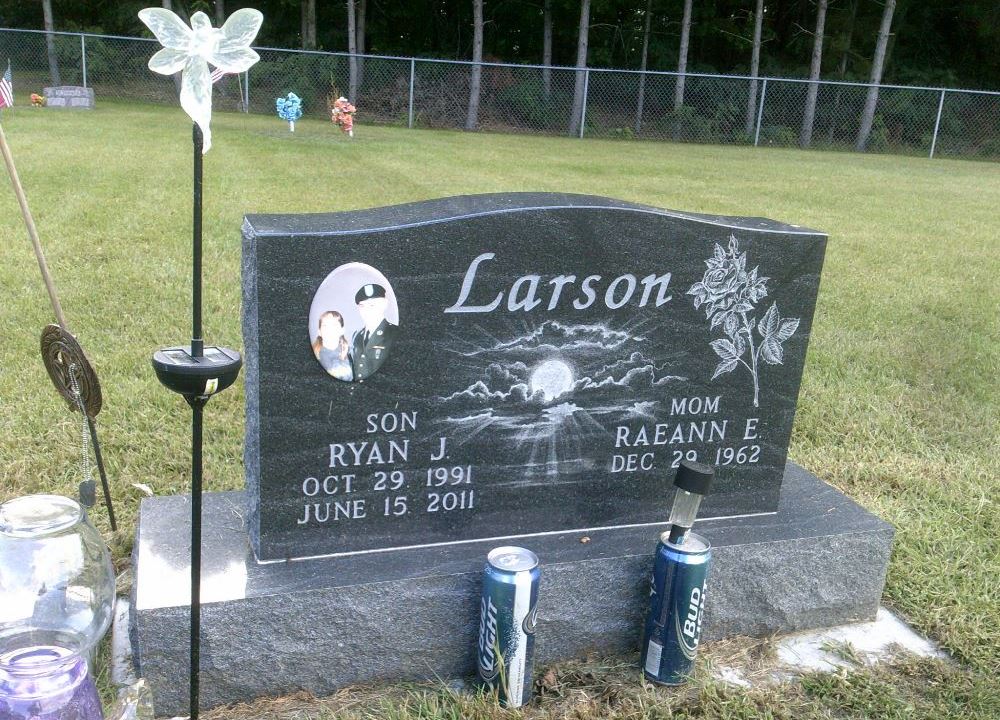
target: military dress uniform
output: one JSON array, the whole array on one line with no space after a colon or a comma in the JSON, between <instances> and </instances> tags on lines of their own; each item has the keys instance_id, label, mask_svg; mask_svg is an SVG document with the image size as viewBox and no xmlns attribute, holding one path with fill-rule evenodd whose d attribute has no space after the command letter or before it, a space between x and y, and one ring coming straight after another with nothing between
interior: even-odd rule
<instances>
[{"instance_id":1,"label":"military dress uniform","mask_svg":"<svg viewBox=\"0 0 1000 720\"><path fill-rule=\"evenodd\" d=\"M369 332L366 327L354 333L352 354L354 369L354 380L358 382L365 380L379 369L387 357L399 327L384 319L374 331Z\"/></svg>"}]
</instances>

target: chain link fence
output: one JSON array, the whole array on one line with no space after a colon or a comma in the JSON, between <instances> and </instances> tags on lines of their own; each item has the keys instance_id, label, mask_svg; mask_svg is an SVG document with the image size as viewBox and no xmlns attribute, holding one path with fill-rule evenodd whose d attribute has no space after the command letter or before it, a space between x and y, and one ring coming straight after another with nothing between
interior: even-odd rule
<instances>
[{"instance_id":1,"label":"chain link fence","mask_svg":"<svg viewBox=\"0 0 1000 720\"><path fill-rule=\"evenodd\" d=\"M722 144L758 145L991 159L1000 159L1000 92L792 79L663 72L484 63L480 66L480 100L473 127L487 131ZM262 60L246 74L225 77L215 85L216 109L274 114L274 99L293 91L302 98L306 116L329 117L329 103L341 94L350 97L358 109L358 122L413 127L463 129L467 126L474 66L471 62L264 48L257 48ZM26 104L28 94L57 83L93 87L99 100L176 104L179 79L155 75L145 65L158 46L152 39L69 33L0 29L0 60L10 59L18 104ZM870 93L875 93L872 114L865 116Z\"/></svg>"}]
</instances>

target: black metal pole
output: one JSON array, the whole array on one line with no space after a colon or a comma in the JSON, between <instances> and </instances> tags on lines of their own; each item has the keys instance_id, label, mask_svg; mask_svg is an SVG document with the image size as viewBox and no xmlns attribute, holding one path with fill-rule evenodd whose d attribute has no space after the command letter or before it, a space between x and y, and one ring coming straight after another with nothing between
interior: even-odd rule
<instances>
[{"instance_id":1,"label":"black metal pole","mask_svg":"<svg viewBox=\"0 0 1000 720\"><path fill-rule=\"evenodd\" d=\"M202 437L204 398L191 398L189 401L192 408L192 487L191 510L191 603L190 628L190 720L197 720L199 715L200 671L200 592L201 570L202 498Z\"/></svg>"},{"instance_id":2,"label":"black metal pole","mask_svg":"<svg viewBox=\"0 0 1000 720\"><path fill-rule=\"evenodd\" d=\"M190 720L197 720L199 715L200 673L200 597L201 565L203 441L202 435L203 407L208 398L198 397L188 397L192 410L192 493L191 536L191 604L190 627ZM193 124L193 254L192 293L192 328L191 355L196 358L203 357L202 318L202 200L203 178L203 134L198 124Z\"/></svg>"},{"instance_id":3,"label":"black metal pole","mask_svg":"<svg viewBox=\"0 0 1000 720\"><path fill-rule=\"evenodd\" d=\"M94 418L84 412L94 450L96 462L101 480L104 498L109 517L110 525L112 532L117 532L117 525L112 502L109 485L104 465L102 453L96 430Z\"/></svg>"},{"instance_id":4,"label":"black metal pole","mask_svg":"<svg viewBox=\"0 0 1000 720\"><path fill-rule=\"evenodd\" d=\"M203 177L202 161L203 157L203 134L198 124L193 124L193 148L194 152L193 167L193 263L192 286L192 328L191 355L195 357L203 357L202 316L202 199Z\"/></svg>"},{"instance_id":5,"label":"black metal pole","mask_svg":"<svg viewBox=\"0 0 1000 720\"><path fill-rule=\"evenodd\" d=\"M192 132L194 159L193 165L192 336L190 347L171 347L153 352L152 364L158 378L166 387L181 394L192 408L191 566L190 649L190 719L197 720L199 714L200 666L200 595L202 544L203 410L210 397L234 384L242 364L242 357L238 351L217 347L209 357L205 357L202 333L202 160L203 138L201 130L195 125Z\"/></svg>"}]
</instances>

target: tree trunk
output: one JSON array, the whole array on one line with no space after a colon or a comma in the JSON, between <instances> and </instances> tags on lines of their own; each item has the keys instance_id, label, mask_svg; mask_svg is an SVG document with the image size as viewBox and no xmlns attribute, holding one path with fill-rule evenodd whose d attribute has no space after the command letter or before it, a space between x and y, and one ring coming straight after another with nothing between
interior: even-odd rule
<instances>
[{"instance_id":1,"label":"tree trunk","mask_svg":"<svg viewBox=\"0 0 1000 720\"><path fill-rule=\"evenodd\" d=\"M316 49L316 0L300 0L301 4L301 29L302 45L303 49Z\"/></svg>"},{"instance_id":2,"label":"tree trunk","mask_svg":"<svg viewBox=\"0 0 1000 720\"><path fill-rule=\"evenodd\" d=\"M811 143L819 85L818 80L821 72L823 39L828 0L819 0L818 6L810 71L810 78L799 141L801 147L807 148Z\"/></svg>"},{"instance_id":3,"label":"tree trunk","mask_svg":"<svg viewBox=\"0 0 1000 720\"><path fill-rule=\"evenodd\" d=\"M552 65L552 0L544 0L543 7L543 49L542 64L545 66L542 71L543 97L546 102L549 101L551 94L551 71L548 66Z\"/></svg>"},{"instance_id":4,"label":"tree trunk","mask_svg":"<svg viewBox=\"0 0 1000 720\"><path fill-rule=\"evenodd\" d=\"M54 25L51 0L42 0L44 28L46 32L46 45L51 81L54 86L59 86L62 84L59 71L57 55L55 45L55 36L51 34L54 30Z\"/></svg>"},{"instance_id":5,"label":"tree trunk","mask_svg":"<svg viewBox=\"0 0 1000 720\"><path fill-rule=\"evenodd\" d=\"M865 151L873 124L875 111L878 99L878 85L881 81L884 62L896 0L886 0L871 70L870 83L855 145L856 151L861 152Z\"/></svg>"},{"instance_id":6,"label":"tree trunk","mask_svg":"<svg viewBox=\"0 0 1000 720\"><path fill-rule=\"evenodd\" d=\"M352 104L356 104L357 100L358 77L357 56L356 58L357 48L356 8L355 0L347 0L347 26L349 62L349 88L347 97Z\"/></svg>"},{"instance_id":7,"label":"tree trunk","mask_svg":"<svg viewBox=\"0 0 1000 720\"><path fill-rule=\"evenodd\" d=\"M576 63L577 72L575 82L574 97L570 121L569 135L579 135L583 118L585 98L585 91L586 73L582 70L586 69L589 37L589 28L590 0L581 0L581 10L578 35L578 47Z\"/></svg>"},{"instance_id":8,"label":"tree trunk","mask_svg":"<svg viewBox=\"0 0 1000 720\"><path fill-rule=\"evenodd\" d=\"M838 67L838 80L843 81L845 78L853 37L858 4L858 0L852 0L850 7L850 13L848 22L845 46ZM831 119L827 133L827 141L829 145L834 142L837 125L837 121L842 95L843 85L837 85L831 112Z\"/></svg>"},{"instance_id":9,"label":"tree trunk","mask_svg":"<svg viewBox=\"0 0 1000 720\"><path fill-rule=\"evenodd\" d=\"M634 129L637 136L641 132L641 128L644 105L644 99L648 53L648 48L651 25L652 13L652 0L647 0L646 8L640 69L636 115Z\"/></svg>"},{"instance_id":10,"label":"tree trunk","mask_svg":"<svg viewBox=\"0 0 1000 720\"><path fill-rule=\"evenodd\" d=\"M681 110L684 101L685 81L685 75L687 68L687 64L692 8L692 0L684 0L682 25L678 63L677 71L678 75L676 79L674 103L674 112L677 113Z\"/></svg>"},{"instance_id":11,"label":"tree trunk","mask_svg":"<svg viewBox=\"0 0 1000 720\"><path fill-rule=\"evenodd\" d=\"M762 36L762 25L764 0L757 0L754 16L753 44L750 68L750 74L751 78L745 120L745 133L748 137L754 133L757 110L758 77Z\"/></svg>"},{"instance_id":12,"label":"tree trunk","mask_svg":"<svg viewBox=\"0 0 1000 720\"><path fill-rule=\"evenodd\" d=\"M483 0L473 0L474 24L473 55L470 82L470 91L467 116L465 124L465 130L470 131L475 130L478 124L478 115L480 100L482 66L483 36Z\"/></svg>"},{"instance_id":13,"label":"tree trunk","mask_svg":"<svg viewBox=\"0 0 1000 720\"><path fill-rule=\"evenodd\" d=\"M220 27L223 25L226 18L224 0L214 0L215 17L216 27Z\"/></svg>"},{"instance_id":14,"label":"tree trunk","mask_svg":"<svg viewBox=\"0 0 1000 720\"><path fill-rule=\"evenodd\" d=\"M357 30L356 33L356 50L359 55L364 55L366 47L366 30L367 0L360 0L356 21ZM364 80L364 57L358 57L357 64L358 85L362 87Z\"/></svg>"}]
</instances>

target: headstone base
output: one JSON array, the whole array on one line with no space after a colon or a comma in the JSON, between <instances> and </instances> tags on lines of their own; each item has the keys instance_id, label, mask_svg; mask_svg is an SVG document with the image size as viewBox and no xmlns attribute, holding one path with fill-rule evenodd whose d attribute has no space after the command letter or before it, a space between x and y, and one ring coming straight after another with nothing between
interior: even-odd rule
<instances>
[{"instance_id":1,"label":"headstone base","mask_svg":"<svg viewBox=\"0 0 1000 720\"><path fill-rule=\"evenodd\" d=\"M202 636L202 704L208 707L303 689L322 695L352 683L465 676L474 673L481 571L487 550L501 543L479 542L258 565L248 546L243 492L225 492L205 495ZM800 467L789 462L783 482L781 503L777 513L697 523L696 530L714 544L703 641L735 635L759 636L875 618L882 592L894 533L892 527ZM537 536L511 541L534 549L543 562L535 662L546 663L592 652L611 654L636 651L648 593L648 579L656 538L663 525ZM130 632L135 663L153 689L158 715L184 714L187 710L189 557L189 496L170 496L143 500L135 549L133 597L128 627L116 626L116 633Z\"/></svg>"}]
</instances>

